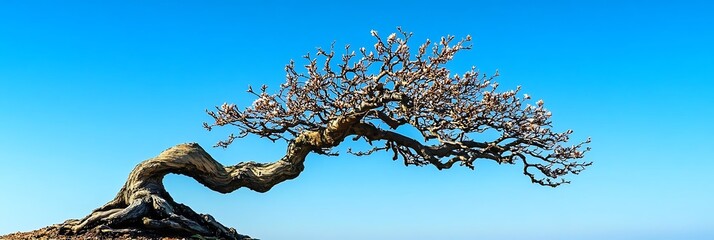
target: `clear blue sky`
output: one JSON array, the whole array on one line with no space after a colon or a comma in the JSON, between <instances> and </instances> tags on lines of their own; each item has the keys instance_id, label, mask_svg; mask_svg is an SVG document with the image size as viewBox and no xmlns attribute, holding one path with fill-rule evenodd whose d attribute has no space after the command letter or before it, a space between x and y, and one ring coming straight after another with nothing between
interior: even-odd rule
<instances>
[{"instance_id":1,"label":"clear blue sky","mask_svg":"<svg viewBox=\"0 0 714 240\"><path fill-rule=\"evenodd\" d=\"M225 165L247 160L272 161L282 156L284 145L248 138L226 150L207 147L225 137L226 130L207 132L200 125L210 119L203 110L227 101L245 105L254 100L244 92L248 84L276 86L283 82L285 64L320 46L338 45L371 46L370 29L386 34L400 26L415 33L415 41L447 35L474 36L474 49L457 56L452 67L459 72L473 65L490 74L499 68L502 87L523 86L523 92L545 100L558 130L575 129L575 139L593 138L588 159L596 163L581 175L570 178L574 183L554 189L532 185L518 166L500 166L486 161L477 163L475 171L456 169L440 172L433 168L406 167L383 154L368 158L308 156L304 173L264 194L243 190L224 195L209 190L189 178L173 175L166 178L166 186L174 198L248 235L266 239L714 239L714 196L712 142L714 67L714 6L707 2L673 1L667 5L653 1L503 1L383 1L339 3L311 3L206 1L85 1L8 1L0 4L0 234L29 230L83 216L113 197L134 165L180 142L198 142Z\"/></svg>"}]
</instances>

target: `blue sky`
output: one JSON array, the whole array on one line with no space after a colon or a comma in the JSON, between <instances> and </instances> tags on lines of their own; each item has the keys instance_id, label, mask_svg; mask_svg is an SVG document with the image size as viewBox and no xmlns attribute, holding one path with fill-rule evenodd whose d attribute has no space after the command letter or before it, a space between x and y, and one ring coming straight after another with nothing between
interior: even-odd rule
<instances>
[{"instance_id":1,"label":"blue sky","mask_svg":"<svg viewBox=\"0 0 714 240\"><path fill-rule=\"evenodd\" d=\"M477 163L476 170L458 169L439 171L430 167L406 167L384 155L362 158L346 155L338 157L309 156L301 176L262 194L243 189L226 195L212 192L189 178L171 175L164 182L175 199L244 233L264 239L714 239L714 185L710 179L714 162L711 155L714 73L714 6L706 1L678 1L666 4L655 1L439 1L425 2L399 1L286 3L282 2L240 3L236 1L157 1L150 3L135 1L3 1L0 5L0 183L0 234L34 229L72 218L81 218L113 197L134 165L180 142L198 142L225 165L248 160L271 161L280 158L285 146L253 138L244 139L227 149L208 148L227 134L230 129L207 132L200 125L209 119L204 110L228 101L244 106L254 100L244 91L248 85L266 84L275 88L284 81L284 64L320 46L338 45L371 46L370 29L386 34L400 26L414 33L414 40L435 39L443 35L474 36L474 49L457 56L451 69L462 72L474 65L488 74L500 70L503 89L519 85L535 99L544 99L558 130L575 129L574 139L593 138L588 159L596 163L580 175L570 178L574 183L554 189L532 185L519 166L500 166L486 161Z\"/></svg>"}]
</instances>

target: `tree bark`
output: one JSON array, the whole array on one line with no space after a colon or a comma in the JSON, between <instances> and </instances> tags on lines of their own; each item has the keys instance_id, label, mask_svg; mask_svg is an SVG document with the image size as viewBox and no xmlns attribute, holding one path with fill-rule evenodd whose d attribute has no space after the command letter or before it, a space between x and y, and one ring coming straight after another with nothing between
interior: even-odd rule
<instances>
[{"instance_id":1,"label":"tree bark","mask_svg":"<svg viewBox=\"0 0 714 240\"><path fill-rule=\"evenodd\" d=\"M280 182L297 177L302 170L305 157L311 148L307 148L294 141L289 144L287 155L274 163L243 162L234 166L225 167L215 160L201 147L195 143L181 144L167 149L156 157L143 161L133 169L124 185L114 199L97 209L81 220L69 220L62 224L62 232L66 234L76 234L92 230L107 232L118 232L138 230L146 230L168 234L213 236L228 239L251 239L247 236L241 235L232 228L225 227L209 215L197 213L187 206L175 202L165 189L162 181L164 176L170 173L186 175L193 178L212 190L223 193L229 193L241 187L246 187L259 192L265 192Z\"/></svg>"},{"instance_id":2,"label":"tree bark","mask_svg":"<svg viewBox=\"0 0 714 240\"><path fill-rule=\"evenodd\" d=\"M342 116L331 121L326 128L312 131L305 131L289 142L286 153L280 160L270 163L243 162L233 166L225 167L214 159L201 147L196 143L179 144L164 151L156 157L143 161L133 169L124 185L114 199L97 209L81 220L69 220L62 224L61 233L76 234L92 230L111 232L115 231L120 232L136 230L146 230L171 234L212 236L229 239L251 239L247 236L240 235L232 228L228 228L217 222L209 215L196 213L187 206L175 202L165 189L162 182L164 176L170 173L185 175L193 178L210 189L222 193L229 193L243 187L259 192L266 192L279 183L296 177L303 171L305 158L311 152L320 152L324 148L337 146L350 133L349 129L363 117L365 113Z\"/></svg>"}]
</instances>

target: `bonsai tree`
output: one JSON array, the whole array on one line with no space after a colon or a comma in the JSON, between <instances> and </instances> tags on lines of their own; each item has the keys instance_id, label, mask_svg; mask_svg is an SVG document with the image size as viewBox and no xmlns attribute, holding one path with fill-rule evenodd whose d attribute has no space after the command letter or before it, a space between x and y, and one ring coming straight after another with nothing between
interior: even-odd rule
<instances>
[{"instance_id":1,"label":"bonsai tree","mask_svg":"<svg viewBox=\"0 0 714 240\"><path fill-rule=\"evenodd\" d=\"M175 202L163 186L162 178L169 173L187 175L215 192L229 193L243 187L259 192L266 192L281 182L298 177L304 168L303 164L309 154L338 156L332 149L346 141L363 141L372 146L364 151L347 150L351 154L363 156L382 151L391 153L392 159L402 161L407 166L430 165L442 171L457 165L473 169L476 160L488 160L503 164L522 164L523 174L535 184L553 187L569 182L563 176L580 172L592 163L579 161L589 149L586 145L590 140L566 146L572 131L554 132L550 120L551 114L540 99L532 104L530 96L519 93L520 87L510 91L499 91L495 80L499 73L490 76L480 73L474 68L456 75L444 66L458 53L471 48L469 35L458 41L451 35L434 42L427 40L414 48L409 44L412 34L399 29L385 38L371 31L376 43L369 50L363 47L355 51L347 44L344 54L336 55L334 48L317 50L315 55L306 54L304 69L291 62L285 66L286 80L276 92L269 92L264 84L258 92L249 87L247 92L257 97L253 105L243 108L226 103L207 113L214 119L203 126L208 130L225 126L233 127L236 131L216 146L227 147L239 139L252 134L273 141L287 141L285 156L270 163L242 162L232 166L224 166L212 158L202 147L195 143L182 144L169 148L155 157L142 162L135 167L115 198L80 220L69 220L60 227L65 234L77 234L91 230L112 231L128 231L134 229L238 239L249 238L220 224L209 215L199 214L184 205ZM419 131L414 137L400 132L406 124ZM476 141L487 136L495 136L488 141Z\"/></svg>"}]
</instances>

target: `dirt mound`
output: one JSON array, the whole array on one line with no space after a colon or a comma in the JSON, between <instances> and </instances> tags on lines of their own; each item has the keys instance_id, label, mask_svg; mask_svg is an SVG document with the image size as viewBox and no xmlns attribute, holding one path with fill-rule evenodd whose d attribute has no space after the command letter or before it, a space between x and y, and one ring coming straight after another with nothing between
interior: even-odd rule
<instances>
[{"instance_id":1,"label":"dirt mound","mask_svg":"<svg viewBox=\"0 0 714 240\"><path fill-rule=\"evenodd\" d=\"M123 230L107 229L87 232L77 235L61 235L59 229L59 225L54 225L28 232L19 232L6 235L0 236L0 240L32 239L45 240L80 240L119 239L148 240L177 240L184 239L188 240L215 239L221 239L213 237L196 235L188 236L174 235L144 230L135 230L121 229Z\"/></svg>"}]
</instances>

